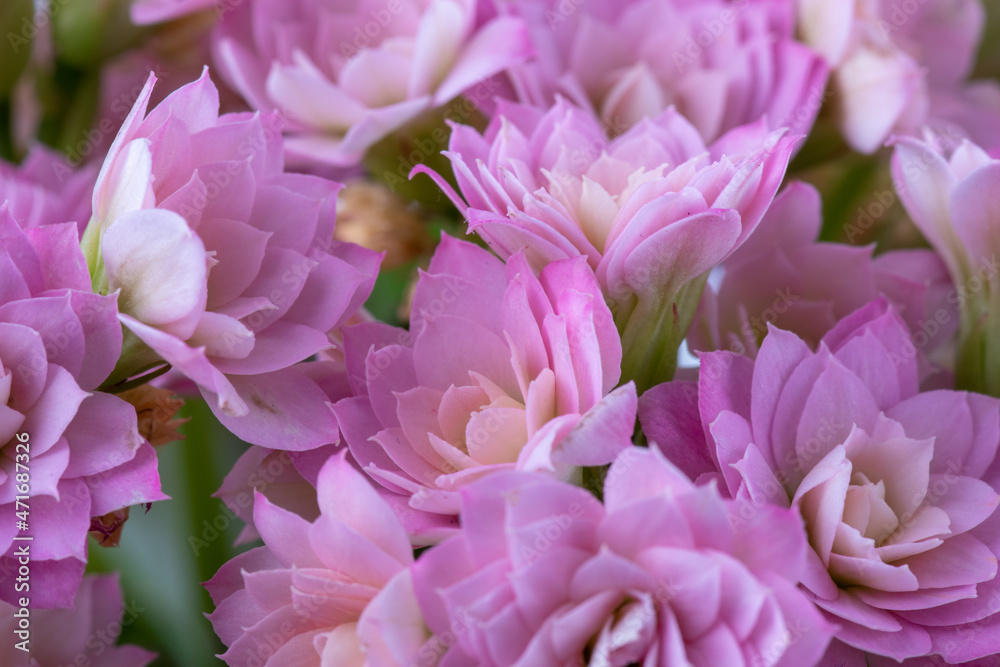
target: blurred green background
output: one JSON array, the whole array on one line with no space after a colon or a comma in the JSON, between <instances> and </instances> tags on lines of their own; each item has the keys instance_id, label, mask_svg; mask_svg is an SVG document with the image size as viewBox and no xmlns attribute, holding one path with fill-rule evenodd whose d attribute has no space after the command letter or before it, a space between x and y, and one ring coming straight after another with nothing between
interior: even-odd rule
<instances>
[{"instance_id":1,"label":"blurred green background","mask_svg":"<svg viewBox=\"0 0 1000 667\"><path fill-rule=\"evenodd\" d=\"M218 422L203 401L191 400L178 416L192 417L181 429L186 439L157 448L163 490L172 499L154 503L148 513L134 507L124 528L120 547L102 548L91 538L88 572L119 572L126 603L140 611L132 624L124 628L121 642L137 644L159 653L160 657L152 664L158 667L193 667L222 664L213 656L225 651L204 614L213 610L211 599L200 583L211 578L222 564L237 554L260 543L236 548L232 546L243 524L226 512L220 499L210 498L247 445L228 433ZM213 522L226 527L222 532L207 529Z\"/></svg>"}]
</instances>

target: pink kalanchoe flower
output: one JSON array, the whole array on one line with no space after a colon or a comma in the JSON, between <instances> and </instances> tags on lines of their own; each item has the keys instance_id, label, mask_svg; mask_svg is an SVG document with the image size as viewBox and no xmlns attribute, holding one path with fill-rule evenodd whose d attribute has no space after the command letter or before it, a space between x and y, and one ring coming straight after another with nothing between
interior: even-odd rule
<instances>
[{"instance_id":1,"label":"pink kalanchoe flower","mask_svg":"<svg viewBox=\"0 0 1000 667\"><path fill-rule=\"evenodd\" d=\"M22 231L6 206L0 208L0 555L0 599L13 603L21 597L14 585L19 566L18 548L30 543L31 606L41 608L71 606L87 560L87 537L92 518L133 505L162 499L154 449L138 435L136 411L124 400L95 390L114 368L121 348L122 334L113 297L92 293L74 222L50 224ZM18 536L32 536L32 541L14 541Z\"/></svg>"},{"instance_id":2,"label":"pink kalanchoe flower","mask_svg":"<svg viewBox=\"0 0 1000 667\"><path fill-rule=\"evenodd\" d=\"M398 518L369 483L341 454L331 457L319 472L317 492L320 515L311 523L257 495L254 506L254 521L266 545L242 554L223 566L206 586L217 608L209 617L220 639L230 648L221 657L230 667L352 665L391 667L407 663L393 660L394 650L411 656L428 636L417 606L409 569L414 553Z\"/></svg>"},{"instance_id":3,"label":"pink kalanchoe flower","mask_svg":"<svg viewBox=\"0 0 1000 667\"><path fill-rule=\"evenodd\" d=\"M968 140L947 148L935 137L926 141L908 137L896 139L892 167L896 188L909 215L946 264L956 288L952 299L961 309L958 358L956 365L956 382L963 388L1000 396L1000 240L997 211L1000 206L1000 160L993 158Z\"/></svg>"},{"instance_id":4,"label":"pink kalanchoe flower","mask_svg":"<svg viewBox=\"0 0 1000 667\"><path fill-rule=\"evenodd\" d=\"M612 465L604 484L604 506L586 491L534 473L508 472L482 480L462 490L462 532L422 555L412 567L414 590L433 636L407 665L652 665L809 667L818 663L833 630L796 586L808 549L797 513L777 507L754 508L723 500L713 486L697 488L656 451L634 448L624 451Z\"/></svg>"},{"instance_id":5,"label":"pink kalanchoe flower","mask_svg":"<svg viewBox=\"0 0 1000 667\"><path fill-rule=\"evenodd\" d=\"M445 236L428 269L418 280L411 318L411 334L376 322L344 329L348 376L358 396L338 402L334 408L352 455L378 482L409 499L409 513L420 510L407 527L431 540L440 538L440 532L423 527L422 511L447 518L458 512L458 489L472 480L497 471L513 469L541 470L562 478L577 478L580 467L608 464L620 450L630 445L636 400L634 385L617 388L622 347L592 271L582 258L553 262L537 277L519 252L506 265L483 249Z\"/></svg>"},{"instance_id":6,"label":"pink kalanchoe flower","mask_svg":"<svg viewBox=\"0 0 1000 667\"><path fill-rule=\"evenodd\" d=\"M624 350L623 376L636 380L640 390L671 377L678 347L690 321L707 272L738 248L756 227L778 189L797 140L780 132L768 133L762 122L732 131L709 151L695 128L671 108L654 119L643 120L625 134L610 140L595 115L561 100L547 111L502 102L484 136L467 126L455 126L448 151L461 193L461 197L439 176L420 166L416 171L430 174L468 217L470 230L477 232L504 259L523 249L537 271L548 262L583 255L595 270L603 292L612 303Z\"/></svg>"},{"instance_id":7,"label":"pink kalanchoe flower","mask_svg":"<svg viewBox=\"0 0 1000 667\"><path fill-rule=\"evenodd\" d=\"M914 342L924 355L931 356L958 328L958 314L953 299L947 298L954 292L946 267L933 251L920 249L892 251L873 258L874 247L817 242L822 223L820 194L811 186L797 181L788 185L777 197L749 241L722 264L719 279L709 281L687 341L693 351L727 350L755 357L769 324L796 334L812 347L842 318L883 294L893 302L914 334Z\"/></svg>"},{"instance_id":8,"label":"pink kalanchoe flower","mask_svg":"<svg viewBox=\"0 0 1000 667\"><path fill-rule=\"evenodd\" d=\"M561 0L509 3L527 19L539 58L511 69L511 78L520 101L547 109L561 94L583 107L592 108L613 134L623 133L644 118L654 118L673 105L695 125L707 144L732 129L765 118L770 130L788 126L794 133L808 133L822 104L828 71L822 57L794 39L795 7L786 0L737 1L721 0L589 0L584 3Z\"/></svg>"},{"instance_id":9,"label":"pink kalanchoe flower","mask_svg":"<svg viewBox=\"0 0 1000 667\"><path fill-rule=\"evenodd\" d=\"M123 359L111 381L119 381L166 362L195 382L225 424L246 441L282 449L310 449L329 442L337 430L323 390L294 364L331 345L328 333L360 308L371 289L380 257L371 251L333 240L335 203L340 184L312 176L284 173L280 131L272 114L218 114L218 95L205 70L200 79L175 91L147 115L146 108L155 78L151 75L104 162L93 197L94 217L82 242L97 292L117 293L121 320L127 329Z\"/></svg>"},{"instance_id":10,"label":"pink kalanchoe flower","mask_svg":"<svg viewBox=\"0 0 1000 667\"><path fill-rule=\"evenodd\" d=\"M973 67L984 25L984 10L980 0L935 0L907 3L884 0L846 0L840 3L823 0L798 0L799 28L805 41L822 54L833 70L832 80L842 133L853 149L867 153L876 151L892 133L912 133L928 122L954 136L967 136L991 146L1000 143L1000 87L994 82L965 82Z\"/></svg>"},{"instance_id":11,"label":"pink kalanchoe flower","mask_svg":"<svg viewBox=\"0 0 1000 667\"><path fill-rule=\"evenodd\" d=\"M19 649L19 620L15 615L19 608L0 601L0 630L8 640L0 644L0 663L7 667L62 667L72 665L87 665L93 667L146 667L157 655L135 645L115 645L122 630L122 625L132 622L143 609L125 603L117 575L91 575L85 577L73 601L72 608L64 610L32 610L29 619L27 653Z\"/></svg>"},{"instance_id":12,"label":"pink kalanchoe flower","mask_svg":"<svg viewBox=\"0 0 1000 667\"><path fill-rule=\"evenodd\" d=\"M256 109L278 110L286 121L286 148L291 159L347 167L358 164L373 144L429 111L442 106L487 79L532 54L524 22L512 17L492 17L489 0L366 0L338 5L324 0L307 0L290 5L282 0L246 0L227 12L216 31L215 62L229 83Z\"/></svg>"},{"instance_id":13,"label":"pink kalanchoe flower","mask_svg":"<svg viewBox=\"0 0 1000 667\"><path fill-rule=\"evenodd\" d=\"M26 229L53 223L76 222L81 234L91 215L91 195L97 170L87 168L76 170L62 155L40 145L33 148L23 162L16 166L0 161L0 203L7 201L10 213L21 227Z\"/></svg>"},{"instance_id":14,"label":"pink kalanchoe flower","mask_svg":"<svg viewBox=\"0 0 1000 667\"><path fill-rule=\"evenodd\" d=\"M864 664L863 651L897 660L933 654L957 663L1000 652L1000 578L996 578L1000 541L1000 514L994 511L1000 499L1000 401L983 395L949 390L918 392L916 353L907 327L885 300L877 300L848 316L826 335L815 352L793 334L771 327L755 360L728 352L702 354L699 383L667 383L647 392L640 401L640 419L645 435L694 479L717 481L732 496L761 509L774 505L799 509L812 547L801 586L829 620L838 625L836 651Z\"/></svg>"}]
</instances>

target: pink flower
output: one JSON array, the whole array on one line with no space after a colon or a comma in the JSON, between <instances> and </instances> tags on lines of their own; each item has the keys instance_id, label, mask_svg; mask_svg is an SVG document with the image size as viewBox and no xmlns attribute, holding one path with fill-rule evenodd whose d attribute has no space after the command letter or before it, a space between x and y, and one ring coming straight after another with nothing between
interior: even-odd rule
<instances>
[{"instance_id":1,"label":"pink flower","mask_svg":"<svg viewBox=\"0 0 1000 667\"><path fill-rule=\"evenodd\" d=\"M414 555L405 531L390 506L380 499L365 477L352 468L344 455L331 456L319 473L317 490L320 515L311 523L257 495L254 508L254 521L266 545L244 553L226 564L206 586L218 608L209 617L219 637L230 649L220 657L231 667L296 664L305 667L335 664L379 667L403 664L392 660L392 651L414 652L427 637L415 598L408 568Z\"/></svg>"},{"instance_id":2,"label":"pink flower","mask_svg":"<svg viewBox=\"0 0 1000 667\"><path fill-rule=\"evenodd\" d=\"M828 68L816 53L794 39L794 5L786 0L766 0L759 2L716 0L693 2L682 0L590 0L581 3L562 0L543 0L512 4L527 19L539 57L524 65L511 68L511 77L520 100L547 109L559 94L586 108L592 108L612 134L621 134L644 118L654 118L673 105L695 125L707 143L735 128L765 118L770 130L788 126L795 133L808 133L822 103Z\"/></svg>"},{"instance_id":3,"label":"pink flower","mask_svg":"<svg viewBox=\"0 0 1000 667\"><path fill-rule=\"evenodd\" d=\"M956 289L948 298L959 306L961 313L956 381L963 388L1000 396L1000 290L1000 238L997 234L997 209L1000 203L1000 162L966 140L949 151L932 141L923 141L912 138L899 138L895 142L892 170L896 187L907 212L947 266Z\"/></svg>"},{"instance_id":4,"label":"pink flower","mask_svg":"<svg viewBox=\"0 0 1000 667\"><path fill-rule=\"evenodd\" d=\"M218 95L206 71L198 81L182 87L146 115L147 102L155 79L152 75L118 135L100 173L94 195L94 219L82 241L97 291L117 294L121 322L128 328L123 358L109 385L167 363L194 381L225 424L244 440L283 449L310 449L331 441L337 429L321 387L293 365L332 345L328 333L360 308L372 287L379 259L375 253L332 240L338 183L311 176L283 172L281 140L274 116L243 114L218 115Z\"/></svg>"},{"instance_id":5,"label":"pink flower","mask_svg":"<svg viewBox=\"0 0 1000 667\"><path fill-rule=\"evenodd\" d=\"M755 360L725 352L703 353L699 384L667 383L645 393L639 405L644 434L693 478L717 480L734 497L761 509L773 505L801 510L812 548L802 586L824 615L839 626L836 651L862 661L861 651L897 659L938 654L951 664L1000 652L1000 579L996 578L1000 540L1000 513L996 513L1000 483L1000 401L983 395L947 390L918 393L918 368L908 328L882 299L854 312L826 334L815 353L796 335L771 327Z\"/></svg>"},{"instance_id":6,"label":"pink flower","mask_svg":"<svg viewBox=\"0 0 1000 667\"><path fill-rule=\"evenodd\" d=\"M115 645L122 630L122 625L132 622L143 609L124 602L117 575L91 575L84 578L70 610L31 610L29 620L28 654L17 648L19 620L15 615L20 608L0 601L0 627L6 640L0 647L0 663L8 667L59 667L85 664L94 667L144 667L157 658L155 654L133 645Z\"/></svg>"},{"instance_id":7,"label":"pink flower","mask_svg":"<svg viewBox=\"0 0 1000 667\"><path fill-rule=\"evenodd\" d=\"M87 560L87 536L92 518L121 508L162 499L155 455L138 433L135 409L117 396L95 391L115 366L123 340L113 296L94 295L80 249L75 223L50 224L22 231L6 206L0 208L0 451L0 598L12 603L21 597L13 584L19 568L17 549L30 543L32 608L71 606ZM31 536L33 540L14 541L16 536Z\"/></svg>"},{"instance_id":8,"label":"pink flower","mask_svg":"<svg viewBox=\"0 0 1000 667\"><path fill-rule=\"evenodd\" d=\"M466 126L455 126L448 151L462 197L439 176L420 166L415 171L430 174L468 217L470 230L477 232L504 259L523 249L537 271L548 262L583 255L594 269L606 297L611 300L625 351L623 374L644 389L672 375L678 345L685 334L707 272L737 249L756 227L778 189L796 141L779 132L769 134L762 123L741 128L724 137L709 152L694 127L671 108L652 120L644 120L620 137L609 140L596 117L561 100L547 112L502 102L484 136Z\"/></svg>"},{"instance_id":9,"label":"pink flower","mask_svg":"<svg viewBox=\"0 0 1000 667\"><path fill-rule=\"evenodd\" d=\"M622 347L594 276L582 257L549 264L537 278L520 253L512 257L506 266L482 248L444 236L428 270L418 281L411 319L411 333L376 323L358 325L344 330L348 377L358 396L338 402L334 408L353 457L380 483L408 499L413 522L427 522L420 512L443 515L435 525L407 524L426 541L441 538L434 525L448 526L458 509L458 489L474 479L505 469L540 470L565 479L578 478L580 467L608 464L620 450L631 445L636 397L632 384L618 388Z\"/></svg>"},{"instance_id":10,"label":"pink flower","mask_svg":"<svg viewBox=\"0 0 1000 667\"><path fill-rule=\"evenodd\" d=\"M807 667L818 664L832 629L795 585L808 550L797 513L774 507L763 507L744 518L739 503L725 502L713 486L697 488L656 451L634 448L623 452L611 467L604 485L604 506L584 490L535 474L512 472L489 477L462 490L462 532L424 554L412 567L414 589L427 624L434 634L409 665L626 665L755 665Z\"/></svg>"},{"instance_id":11,"label":"pink flower","mask_svg":"<svg viewBox=\"0 0 1000 667\"><path fill-rule=\"evenodd\" d=\"M0 161L0 203L6 201L13 219L23 228L28 229L46 224L70 222L76 223L81 233L91 215L90 197L95 179L95 171L88 168L76 170L69 166L63 157L40 145L33 148L21 164L16 166Z\"/></svg>"},{"instance_id":12,"label":"pink flower","mask_svg":"<svg viewBox=\"0 0 1000 667\"><path fill-rule=\"evenodd\" d=\"M799 28L806 42L822 54L833 69L832 78L842 134L853 149L870 154L879 148L892 133L912 133L928 122L954 136L967 136L991 146L1000 143L1000 87L994 82L965 83L975 61L984 22L984 11L980 0L935 0L907 3L884 0L849 0L834 3L823 0L799 0Z\"/></svg>"},{"instance_id":13,"label":"pink flower","mask_svg":"<svg viewBox=\"0 0 1000 667\"><path fill-rule=\"evenodd\" d=\"M722 265L719 279L709 281L687 341L691 350L704 351L724 349L754 357L771 324L796 334L812 347L841 319L883 294L895 305L907 323L922 354L929 356L958 329L958 312L948 295L954 290L945 266L933 251L919 249L890 251L873 259L874 247L816 242L822 225L820 197L814 187L797 181L790 184L780 193L749 240Z\"/></svg>"},{"instance_id":14,"label":"pink flower","mask_svg":"<svg viewBox=\"0 0 1000 667\"><path fill-rule=\"evenodd\" d=\"M522 21L509 17L490 18L487 2L479 0L364 0L336 8L317 0L307 0L290 5L282 0L247 0L226 13L216 32L215 62L232 86L255 108L280 111L286 122L288 156L297 159L346 167L358 164L372 145L429 111L442 106L479 83L532 54L527 33Z\"/></svg>"}]
</instances>

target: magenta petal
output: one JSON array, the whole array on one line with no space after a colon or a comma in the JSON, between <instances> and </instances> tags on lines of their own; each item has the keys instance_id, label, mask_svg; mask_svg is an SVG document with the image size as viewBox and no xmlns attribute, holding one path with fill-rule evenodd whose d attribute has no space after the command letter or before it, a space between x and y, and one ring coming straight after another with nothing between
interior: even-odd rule
<instances>
[{"instance_id":1,"label":"magenta petal","mask_svg":"<svg viewBox=\"0 0 1000 667\"><path fill-rule=\"evenodd\" d=\"M675 381L656 386L644 392L638 401L638 413L643 432L651 445L656 447L688 476L693 479L704 473L715 471L716 465L713 454L706 443L698 407L698 388L694 383Z\"/></svg>"},{"instance_id":2,"label":"magenta petal","mask_svg":"<svg viewBox=\"0 0 1000 667\"><path fill-rule=\"evenodd\" d=\"M117 304L114 296L103 297L99 295L81 292L74 292L71 297L74 310L78 313L83 330L86 348L81 369L77 379L82 389L91 390L97 387L109 376L121 355L122 337L122 327L117 318Z\"/></svg>"},{"instance_id":3,"label":"magenta petal","mask_svg":"<svg viewBox=\"0 0 1000 667\"><path fill-rule=\"evenodd\" d=\"M701 355L701 364L699 372L698 399L698 406L702 416L702 424L706 433L718 414L723 411L730 411L748 420L751 418L751 388L753 384L754 366L749 358L729 352L716 352Z\"/></svg>"},{"instance_id":4,"label":"magenta petal","mask_svg":"<svg viewBox=\"0 0 1000 667\"><path fill-rule=\"evenodd\" d=\"M45 496L36 496L31 499L31 532L36 538L32 551L34 558L41 560L56 560L66 558L76 558L82 562L86 562L86 539L90 524L91 508L91 498L86 485L80 480L63 480L59 486L60 500Z\"/></svg>"},{"instance_id":5,"label":"magenta petal","mask_svg":"<svg viewBox=\"0 0 1000 667\"><path fill-rule=\"evenodd\" d=\"M757 508L736 500L734 515L742 520L734 521L734 551L747 566L756 569L773 571L793 581L799 580L805 567L805 553L809 547L801 517L797 511L767 505ZM748 514L749 519L743 519Z\"/></svg>"},{"instance_id":6,"label":"magenta petal","mask_svg":"<svg viewBox=\"0 0 1000 667\"><path fill-rule=\"evenodd\" d=\"M784 488L774 470L768 465L759 449L752 443L748 445L742 459L738 462L730 464L739 472L742 479L739 497L747 497L753 504L771 503L785 508L789 504L788 491Z\"/></svg>"},{"instance_id":7,"label":"magenta petal","mask_svg":"<svg viewBox=\"0 0 1000 667\"><path fill-rule=\"evenodd\" d=\"M737 493L741 486L741 474L736 466L743 460L747 453L749 447L753 446L750 425L744 418L732 412L723 411L715 419L708 429L715 446L715 456L731 497L736 497Z\"/></svg>"},{"instance_id":8,"label":"magenta petal","mask_svg":"<svg viewBox=\"0 0 1000 667\"><path fill-rule=\"evenodd\" d=\"M800 465L820 460L835 444L845 441L853 427L869 428L879 411L875 399L858 377L836 362L832 362L818 377L802 410L796 433L796 451Z\"/></svg>"},{"instance_id":9,"label":"magenta petal","mask_svg":"<svg viewBox=\"0 0 1000 667\"><path fill-rule=\"evenodd\" d=\"M75 377L79 376L84 358L85 340L82 335L82 325L78 316L72 307L73 293L67 291L58 296L40 297L7 303L0 306L0 320L28 327L39 333L48 353L48 361L65 369Z\"/></svg>"},{"instance_id":10,"label":"magenta petal","mask_svg":"<svg viewBox=\"0 0 1000 667\"><path fill-rule=\"evenodd\" d=\"M721 211L709 210L658 230L634 248L627 256L624 263L624 280L638 293L647 293L658 290L665 290L669 293L718 264L733 250L742 230L739 213L731 210ZM657 216L659 210L651 205L641 211L641 215Z\"/></svg>"},{"instance_id":11,"label":"magenta petal","mask_svg":"<svg viewBox=\"0 0 1000 667\"><path fill-rule=\"evenodd\" d=\"M41 264L45 289L49 290L67 288L86 292L90 290L89 273L83 256L80 250L80 240L76 224L68 222L59 224L49 224L24 231L25 236L29 239L37 254Z\"/></svg>"},{"instance_id":12,"label":"magenta petal","mask_svg":"<svg viewBox=\"0 0 1000 667\"><path fill-rule=\"evenodd\" d=\"M778 329L771 328L760 348L754 368L752 387L753 402L751 407L754 441L772 466L776 464L775 451L771 436L779 396L785 384L793 372L811 353L807 345L795 335Z\"/></svg>"},{"instance_id":13,"label":"magenta petal","mask_svg":"<svg viewBox=\"0 0 1000 667\"><path fill-rule=\"evenodd\" d=\"M999 443L996 435L1000 425L1000 418L997 414L997 400L989 397L948 391L932 391L918 394L887 410L887 416L901 424L910 438L935 438L935 455L931 465L931 473L978 477L985 474L990 462L995 459Z\"/></svg>"},{"instance_id":14,"label":"magenta petal","mask_svg":"<svg viewBox=\"0 0 1000 667\"><path fill-rule=\"evenodd\" d=\"M169 499L161 490L155 451L151 445L145 443L140 446L132 460L116 467L108 472L85 477L83 481L87 483L92 501L91 511L93 515L99 516L121 508Z\"/></svg>"},{"instance_id":15,"label":"magenta petal","mask_svg":"<svg viewBox=\"0 0 1000 667\"><path fill-rule=\"evenodd\" d=\"M630 383L609 394L583 416L571 432L557 447L553 456L554 461L567 463L578 466L604 465L613 461L618 453L630 447L631 443L631 434L635 425L637 400L634 384ZM600 443L600 447L595 447L595 443Z\"/></svg>"},{"instance_id":16,"label":"magenta petal","mask_svg":"<svg viewBox=\"0 0 1000 667\"><path fill-rule=\"evenodd\" d=\"M324 568L323 564L313 551L309 542L310 524L300 517L271 503L264 495L256 491L254 501L254 522L265 543L271 550L277 560L286 568L296 567L305 568Z\"/></svg>"},{"instance_id":17,"label":"magenta petal","mask_svg":"<svg viewBox=\"0 0 1000 667\"><path fill-rule=\"evenodd\" d=\"M997 575L997 555L979 540L966 533L950 537L933 550L907 558L905 562L917 577L922 588L941 588L979 583L990 580Z\"/></svg>"},{"instance_id":18,"label":"magenta petal","mask_svg":"<svg viewBox=\"0 0 1000 667\"><path fill-rule=\"evenodd\" d=\"M55 608L68 609L73 607L75 596L82 581L86 565L84 561L76 558L65 558L60 560L35 560L31 566L31 578L34 585L30 599L32 608L41 609L50 609ZM0 590L0 598L12 604L18 604L19 595L15 592L13 586L2 586ZM11 572L17 571L18 559L8 555L0 559L0 571Z\"/></svg>"},{"instance_id":19,"label":"magenta petal","mask_svg":"<svg viewBox=\"0 0 1000 667\"><path fill-rule=\"evenodd\" d=\"M217 408L216 401L208 401L216 415L234 434L251 443L271 448L298 451L313 449L338 440L338 428L328 397L316 383L310 379L297 367L290 367L281 370L258 375L242 376L227 376L236 394L249 408L249 413L244 416L233 416Z\"/></svg>"},{"instance_id":20,"label":"magenta petal","mask_svg":"<svg viewBox=\"0 0 1000 667\"><path fill-rule=\"evenodd\" d=\"M864 651L855 648L838 640L834 639L828 647L822 658L817 664L822 665L836 665L839 667L869 667L870 664Z\"/></svg>"},{"instance_id":21,"label":"magenta petal","mask_svg":"<svg viewBox=\"0 0 1000 667\"><path fill-rule=\"evenodd\" d=\"M453 316L443 315L429 323L414 344L414 363L417 375L423 385L444 391L452 384L461 385L470 383L469 373L476 372L496 383L510 395L517 395L517 382L510 364L510 351L508 345L495 333L474 322Z\"/></svg>"},{"instance_id":22,"label":"magenta petal","mask_svg":"<svg viewBox=\"0 0 1000 667\"><path fill-rule=\"evenodd\" d=\"M217 348L208 348L209 353L213 355L213 366L226 375L260 375L285 369L329 347L330 342L325 333L317 329L283 320L274 323L262 330L252 334L236 321L223 321L224 326L232 324L233 328L223 333L217 333L214 341L206 341ZM236 351L248 346L250 351L241 357ZM191 343L195 344L202 342L197 339L200 329ZM201 324L205 325L207 316L215 314L207 313ZM232 350L232 357L225 356Z\"/></svg>"},{"instance_id":23,"label":"magenta petal","mask_svg":"<svg viewBox=\"0 0 1000 667\"><path fill-rule=\"evenodd\" d=\"M790 625L796 641L792 641L782 654L778 667L790 667L807 664L823 664L821 659L836 629L806 597L800 594L799 590L786 579L779 577L771 577L766 580L773 586L775 597L778 599L785 624Z\"/></svg>"},{"instance_id":24,"label":"magenta petal","mask_svg":"<svg viewBox=\"0 0 1000 667\"><path fill-rule=\"evenodd\" d=\"M381 429L381 425L371 408L370 401L364 397L341 399L333 408L341 428L344 437L353 457L363 469L374 468L398 473L402 470L386 453L380 445L372 439ZM389 485L390 490L403 493L403 489L394 485Z\"/></svg>"},{"instance_id":25,"label":"magenta petal","mask_svg":"<svg viewBox=\"0 0 1000 667\"><path fill-rule=\"evenodd\" d=\"M332 457L319 473L318 500L322 513L336 517L357 532L370 540L384 551L402 563L409 563L412 559L412 549L405 533L401 530L394 512L378 495L372 485L349 464L343 452Z\"/></svg>"},{"instance_id":26,"label":"magenta petal","mask_svg":"<svg viewBox=\"0 0 1000 667\"><path fill-rule=\"evenodd\" d=\"M158 127L170 117L182 121L192 134L214 125L217 121L219 109L218 93L209 76L209 70L206 65L197 80L180 87L169 95L146 116L140 131Z\"/></svg>"},{"instance_id":27,"label":"magenta petal","mask_svg":"<svg viewBox=\"0 0 1000 667\"><path fill-rule=\"evenodd\" d=\"M996 254L1000 248L1000 235L994 222L1000 214L1000 202L995 195L1000 184L1000 163L994 161L977 169L957 183L951 195L950 210L950 220L954 226L954 230L967 253L971 267L990 267L996 260Z\"/></svg>"},{"instance_id":28,"label":"magenta petal","mask_svg":"<svg viewBox=\"0 0 1000 667\"><path fill-rule=\"evenodd\" d=\"M513 17L500 17L484 25L466 46L457 65L440 85L435 93L434 102L439 105L444 104L467 89L512 66L525 60L534 54L534 48L527 29L522 21Z\"/></svg>"},{"instance_id":29,"label":"magenta petal","mask_svg":"<svg viewBox=\"0 0 1000 667\"><path fill-rule=\"evenodd\" d=\"M216 605L243 588L243 571L250 572L267 569L276 569L281 565L267 547L256 547L237 556L223 565L211 580L203 584Z\"/></svg>"},{"instance_id":30,"label":"magenta petal","mask_svg":"<svg viewBox=\"0 0 1000 667\"><path fill-rule=\"evenodd\" d=\"M73 418L87 394L81 390L69 373L61 367L49 365L43 391L22 425L21 430L30 434L32 450L36 455L45 452L57 442ZM30 372L22 375L30 375L35 374Z\"/></svg>"},{"instance_id":31,"label":"magenta petal","mask_svg":"<svg viewBox=\"0 0 1000 667\"><path fill-rule=\"evenodd\" d=\"M96 393L84 399L73 421L66 429L65 436L72 444L70 461L65 473L65 477L81 477L107 471L132 460L143 441L137 430L137 417L133 406L110 394Z\"/></svg>"},{"instance_id":32,"label":"magenta petal","mask_svg":"<svg viewBox=\"0 0 1000 667\"><path fill-rule=\"evenodd\" d=\"M924 655L932 649L931 637L925 629L903 621L898 629L890 632L881 632L866 626L847 622L842 623L837 633L837 638L844 642L873 654L890 657L900 661L906 658Z\"/></svg>"},{"instance_id":33,"label":"magenta petal","mask_svg":"<svg viewBox=\"0 0 1000 667\"><path fill-rule=\"evenodd\" d=\"M934 650L951 664L966 664L969 660L971 665L981 664L985 666L1000 650L1000 614L994 614L988 618L969 627L963 625L932 629L931 634Z\"/></svg>"},{"instance_id":34,"label":"magenta petal","mask_svg":"<svg viewBox=\"0 0 1000 667\"><path fill-rule=\"evenodd\" d=\"M958 478L946 475L931 475L929 486L933 495L935 506L947 512L950 522L949 529L953 535L971 530L980 525L995 512L1000 501L995 489L985 482L972 478ZM937 493L941 488L945 489L944 493Z\"/></svg>"},{"instance_id":35,"label":"magenta petal","mask_svg":"<svg viewBox=\"0 0 1000 667\"><path fill-rule=\"evenodd\" d=\"M611 466L605 479L604 498L607 511L612 513L632 502L661 493L667 489L691 489L694 484L656 450L645 450L638 448L631 448L622 452Z\"/></svg>"}]
</instances>

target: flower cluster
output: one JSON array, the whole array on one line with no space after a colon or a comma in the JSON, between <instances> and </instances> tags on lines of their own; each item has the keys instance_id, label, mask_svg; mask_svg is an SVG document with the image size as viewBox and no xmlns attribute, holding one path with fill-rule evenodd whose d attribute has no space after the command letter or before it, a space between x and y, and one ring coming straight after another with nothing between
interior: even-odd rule
<instances>
[{"instance_id":1,"label":"flower cluster","mask_svg":"<svg viewBox=\"0 0 1000 667\"><path fill-rule=\"evenodd\" d=\"M212 645L229 667L534 667L547 665L741 667L1000 665L1000 52L990 46L991 7L978 0L70 0L16 3L0 12L17 57L0 63L0 427L0 662L5 665L147 665L160 653L168 664L209 664ZM184 625L177 607L195 604L194 572L208 579L208 621Z\"/></svg>"}]
</instances>

